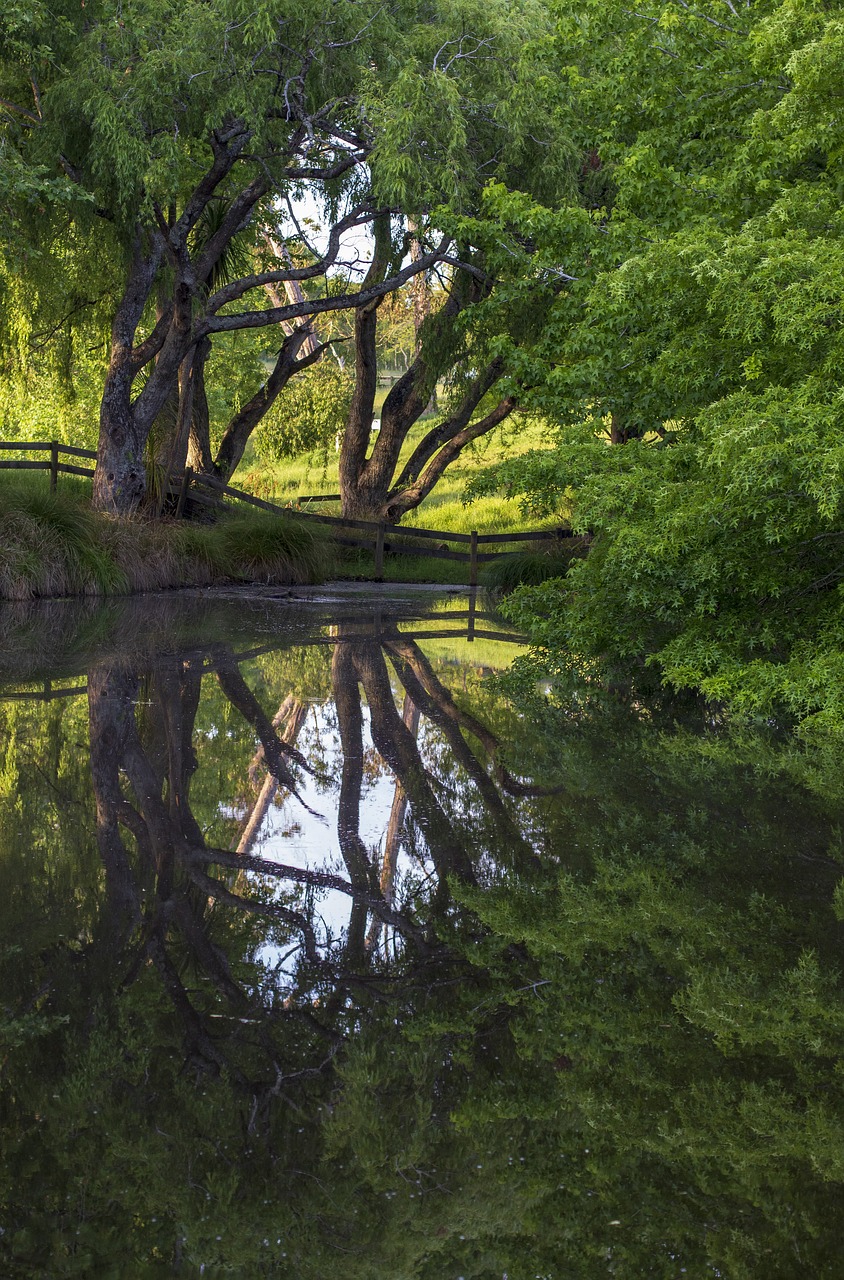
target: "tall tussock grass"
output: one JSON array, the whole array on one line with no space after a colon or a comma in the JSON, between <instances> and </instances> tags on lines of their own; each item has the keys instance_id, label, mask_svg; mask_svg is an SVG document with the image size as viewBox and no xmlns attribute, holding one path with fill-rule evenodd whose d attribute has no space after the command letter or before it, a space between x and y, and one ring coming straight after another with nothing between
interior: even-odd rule
<instances>
[{"instance_id":1,"label":"tall tussock grass","mask_svg":"<svg viewBox=\"0 0 844 1280\"><path fill-rule=\"evenodd\" d=\"M138 518L117 520L93 511L84 484L63 483L55 494L48 491L41 476L0 479L0 599L21 600L43 597L116 595L228 581L297 585L322 580L332 563L331 541L321 530L262 512L222 516L216 524L199 526L166 521L152 522Z\"/></svg>"},{"instance_id":2,"label":"tall tussock grass","mask_svg":"<svg viewBox=\"0 0 844 1280\"><path fill-rule=\"evenodd\" d=\"M523 585L537 585L550 579L565 576L573 559L582 557L587 549L582 539L572 539L563 546L550 549L541 545L517 552L498 555L495 560L484 565L479 575L480 583L493 598L506 595Z\"/></svg>"}]
</instances>

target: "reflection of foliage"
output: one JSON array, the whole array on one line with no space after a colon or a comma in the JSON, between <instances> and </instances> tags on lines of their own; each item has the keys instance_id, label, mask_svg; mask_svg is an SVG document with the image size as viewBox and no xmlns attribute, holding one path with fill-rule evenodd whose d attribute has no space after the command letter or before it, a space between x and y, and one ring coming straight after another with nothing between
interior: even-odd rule
<instances>
[{"instance_id":1,"label":"reflection of foliage","mask_svg":"<svg viewBox=\"0 0 844 1280\"><path fill-rule=\"evenodd\" d=\"M340 369L334 360L324 358L316 365L298 374L280 394L273 408L263 421L256 438L257 447L263 456L270 459L293 458L305 452L328 449L344 426L349 408L354 382L351 372Z\"/></svg>"},{"instance_id":2,"label":"reflection of foliage","mask_svg":"<svg viewBox=\"0 0 844 1280\"><path fill-rule=\"evenodd\" d=\"M341 1270L349 1280L625 1275L835 1276L844 1149L842 1085L836 1069L844 1023L833 893L840 876L837 810L794 781L791 756L772 740L737 740L703 725L695 705L592 690L555 707L523 690L515 706L501 684L444 664L434 671L409 639L383 629L383 648L353 626L339 627L333 662L338 733L364 766L369 740L355 728L368 710L377 747L410 794L421 855L432 853L425 884L409 875L400 894L404 945L389 953L338 947L281 978L252 959L266 946L295 947L308 898L230 854L196 860L167 847L154 875L129 843L142 890L143 924L117 952L92 841L84 700L0 706L0 853L5 879L0 965L11 1042L0 1079L4 1157L0 1178L0 1258L9 1277L106 1275L148 1266L320 1280ZM172 807L164 777L183 752L182 831L192 818L221 845L232 833L218 812L245 784L257 746L247 693L271 716L287 697L320 701L329 724L329 645L264 653L234 669L220 644L185 659L169 654L141 684L130 721ZM207 1039L191 1041L161 973L180 981ZM418 681L420 738L398 732L400 701ZM355 911L370 904L377 868L366 866ZM149 815L155 806L126 786L122 802ZM420 838L451 843L452 862ZM355 801L347 772L340 784L345 802ZM163 698L168 679L182 700Z\"/></svg>"}]
</instances>

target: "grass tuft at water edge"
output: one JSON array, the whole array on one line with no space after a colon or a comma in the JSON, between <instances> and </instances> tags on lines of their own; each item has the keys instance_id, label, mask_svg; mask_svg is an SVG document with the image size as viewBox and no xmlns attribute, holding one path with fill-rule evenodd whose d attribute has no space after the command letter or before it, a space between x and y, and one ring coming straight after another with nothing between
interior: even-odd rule
<instances>
[{"instance_id":1,"label":"grass tuft at water edge","mask_svg":"<svg viewBox=\"0 0 844 1280\"><path fill-rule=\"evenodd\" d=\"M38 597L109 596L226 581L301 584L322 580L332 567L332 539L320 529L267 513L223 514L213 526L164 521L152 522L141 518L115 519L91 510L88 485L64 482L56 493L49 492L42 477L16 476L0 483L0 599L25 600Z\"/></svg>"}]
</instances>

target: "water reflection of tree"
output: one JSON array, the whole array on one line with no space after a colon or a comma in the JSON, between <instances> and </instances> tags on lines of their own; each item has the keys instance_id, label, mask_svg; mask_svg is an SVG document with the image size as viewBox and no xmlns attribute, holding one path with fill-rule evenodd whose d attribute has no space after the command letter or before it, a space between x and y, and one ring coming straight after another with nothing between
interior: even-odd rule
<instances>
[{"instance_id":1,"label":"water reflection of tree","mask_svg":"<svg viewBox=\"0 0 844 1280\"><path fill-rule=\"evenodd\" d=\"M375 959L372 943L385 924L405 941L405 967L437 950L436 909L423 919L396 904L395 866L408 806L435 868L436 892L427 899L441 911L449 895L449 877L476 884L478 812L473 833L454 823L437 795L437 784L422 759L415 731L420 714L441 731L481 810L498 831L500 846L534 857L498 790L525 791L496 763L492 778L462 733L465 726L495 762L498 745L494 735L456 705L417 646L393 631L386 648L405 693L405 707L399 711L382 644L352 629L338 629L332 660L332 686L342 750L337 816L338 838L347 876L286 865L247 852L269 798L279 787L299 800L297 773L311 768L291 739L301 726L305 708L289 694L274 718L264 709L226 646L216 646L205 662L161 657L143 677L121 666L98 666L89 673L91 760L97 816L97 837L105 873L111 948L117 956L131 944L133 955L125 982L151 960L182 1024L186 1055L193 1064L225 1071L257 1097L291 1071L277 1027L266 1024L266 1006L235 979L225 948L212 938L215 909L225 908L269 923L278 946L302 948L296 983L271 1018L277 1024L299 1015L335 1049L342 1036L329 1019L351 990L360 998L384 997L384 957ZM193 736L203 674L211 671L230 707L248 724L260 744L249 771L267 773L235 853L208 846L191 806L191 781L198 765ZM365 756L362 693L366 698L373 742L395 778L397 803L388 826L384 861L360 839L360 816ZM231 1018L250 1019L268 1060L260 1080L251 1076L200 1012L182 976L186 965L211 985ZM342 952L330 954L319 945L311 901L295 901L295 886L344 892L350 899L350 915ZM313 1014L315 997L329 1017Z\"/></svg>"},{"instance_id":2,"label":"water reflection of tree","mask_svg":"<svg viewBox=\"0 0 844 1280\"><path fill-rule=\"evenodd\" d=\"M316 1280L341 1268L355 1280L393 1276L640 1275L822 1276L836 1274L842 1155L840 1078L835 1074L844 1010L835 964L840 940L832 915L834 822L796 789L752 775L725 743L708 740L702 752L670 723L659 727L632 708L535 717L532 747L544 754L545 795L522 781L535 765L518 763L526 735L503 733L504 716L454 696L415 644L396 631L375 640L348 627L335 636L331 667L346 762L337 794L344 873L310 872L212 846L196 798L198 681L247 729L243 759L279 773L278 787L298 786L302 768L271 708L223 647L200 659L161 659L139 680L115 665L91 673L91 742L108 907L74 964L112 970L85 1025L49 1032L62 1062L39 1088L26 1082L27 1051L12 1062L19 1105L8 1151L3 1226L36 1216L45 1244L14 1244L9 1275L85 1275L132 1257ZM382 883L384 857L360 838L365 723L409 804L401 839L420 833L435 886L430 893ZM355 917L342 949L327 950L307 934L312 906L296 887L341 889ZM267 935L302 949L295 985L282 993L259 981L249 956ZM394 953L367 942L375 919L405 940ZM247 791L231 769L233 794Z\"/></svg>"}]
</instances>

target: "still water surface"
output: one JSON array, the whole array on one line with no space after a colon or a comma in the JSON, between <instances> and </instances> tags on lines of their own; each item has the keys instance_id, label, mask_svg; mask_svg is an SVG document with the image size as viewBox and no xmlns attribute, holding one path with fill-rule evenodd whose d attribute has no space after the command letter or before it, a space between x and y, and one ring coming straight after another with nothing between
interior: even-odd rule
<instances>
[{"instance_id":1,"label":"still water surface","mask_svg":"<svg viewBox=\"0 0 844 1280\"><path fill-rule=\"evenodd\" d=\"M295 1280L565 1280L596 1277L839 1277L844 1271L842 1236L844 1016L841 982L841 799L836 780L785 741L729 734L697 708L588 688L556 700L498 679L521 649L500 623L479 616L469 643L465 599L415 593L394 598L188 595L84 606L8 607L0 621L0 1273L8 1277L263 1276Z\"/></svg>"}]
</instances>

